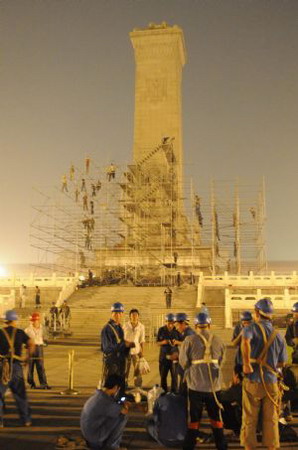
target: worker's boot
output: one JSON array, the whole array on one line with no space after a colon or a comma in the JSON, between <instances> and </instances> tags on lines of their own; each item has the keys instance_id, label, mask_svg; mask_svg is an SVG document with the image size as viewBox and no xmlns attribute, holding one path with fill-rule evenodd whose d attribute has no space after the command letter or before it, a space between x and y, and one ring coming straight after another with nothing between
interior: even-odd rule
<instances>
[{"instance_id":1,"label":"worker's boot","mask_svg":"<svg viewBox=\"0 0 298 450\"><path fill-rule=\"evenodd\" d=\"M198 430L190 429L188 429L183 445L183 450L194 450L196 445L196 441L198 433Z\"/></svg>"}]
</instances>

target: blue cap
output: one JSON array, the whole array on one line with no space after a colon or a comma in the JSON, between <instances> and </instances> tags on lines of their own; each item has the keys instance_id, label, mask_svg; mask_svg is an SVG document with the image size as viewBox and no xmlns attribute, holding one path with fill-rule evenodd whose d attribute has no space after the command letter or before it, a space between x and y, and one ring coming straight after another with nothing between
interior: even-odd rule
<instances>
[{"instance_id":1,"label":"blue cap","mask_svg":"<svg viewBox=\"0 0 298 450\"><path fill-rule=\"evenodd\" d=\"M211 319L208 314L207 314L203 312L199 312L195 317L194 321L195 325L207 325L211 324Z\"/></svg>"},{"instance_id":2,"label":"blue cap","mask_svg":"<svg viewBox=\"0 0 298 450\"><path fill-rule=\"evenodd\" d=\"M253 320L252 315L250 311L243 311L240 316L241 321L251 321Z\"/></svg>"},{"instance_id":3,"label":"blue cap","mask_svg":"<svg viewBox=\"0 0 298 450\"><path fill-rule=\"evenodd\" d=\"M11 310L7 310L4 315L4 320L7 321L13 321L18 320L18 316L16 312L17 311Z\"/></svg>"},{"instance_id":4,"label":"blue cap","mask_svg":"<svg viewBox=\"0 0 298 450\"><path fill-rule=\"evenodd\" d=\"M271 316L273 313L273 305L270 299L266 298L262 298L264 299L260 299L255 305L255 309L260 311L261 314L266 317L271 317Z\"/></svg>"},{"instance_id":5,"label":"blue cap","mask_svg":"<svg viewBox=\"0 0 298 450\"><path fill-rule=\"evenodd\" d=\"M298 302L296 302L292 307L292 312L293 312L297 313L298 311Z\"/></svg>"},{"instance_id":6,"label":"blue cap","mask_svg":"<svg viewBox=\"0 0 298 450\"><path fill-rule=\"evenodd\" d=\"M175 315L173 313L168 313L165 317L165 319L166 321L170 321L174 322L175 320Z\"/></svg>"},{"instance_id":7,"label":"blue cap","mask_svg":"<svg viewBox=\"0 0 298 450\"><path fill-rule=\"evenodd\" d=\"M111 307L111 311L114 312L122 312L122 313L124 312L124 308L123 304L119 302L115 302Z\"/></svg>"},{"instance_id":8,"label":"blue cap","mask_svg":"<svg viewBox=\"0 0 298 450\"><path fill-rule=\"evenodd\" d=\"M175 317L176 322L188 322L189 320L188 315L185 313L181 312L176 314L176 319Z\"/></svg>"}]
</instances>

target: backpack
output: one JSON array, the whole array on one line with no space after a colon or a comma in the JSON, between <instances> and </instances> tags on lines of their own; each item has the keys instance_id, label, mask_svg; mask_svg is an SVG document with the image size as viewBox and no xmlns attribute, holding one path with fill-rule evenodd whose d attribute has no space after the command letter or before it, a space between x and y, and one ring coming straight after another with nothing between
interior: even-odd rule
<instances>
[{"instance_id":1,"label":"backpack","mask_svg":"<svg viewBox=\"0 0 298 450\"><path fill-rule=\"evenodd\" d=\"M160 396L156 401L153 410L153 415L148 418L147 429L150 435L160 444L166 447L175 447L179 448L183 445L187 430L187 405L186 398L178 394L169 393Z\"/></svg>"}]
</instances>

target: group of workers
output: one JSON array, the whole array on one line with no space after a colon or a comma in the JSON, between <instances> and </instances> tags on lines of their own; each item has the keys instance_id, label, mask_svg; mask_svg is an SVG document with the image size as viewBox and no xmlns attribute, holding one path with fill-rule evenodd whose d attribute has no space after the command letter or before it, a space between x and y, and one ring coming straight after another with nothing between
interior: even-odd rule
<instances>
[{"instance_id":1,"label":"group of workers","mask_svg":"<svg viewBox=\"0 0 298 450\"><path fill-rule=\"evenodd\" d=\"M166 324L157 331L157 344L160 348L159 361L160 385L164 392L168 391L167 379L169 372L171 377L171 392L178 396L176 400L168 394L161 400L163 412L169 407L173 412L173 400L177 405L182 397L187 398L185 402L185 415L189 414L188 427L181 443L182 450L193 450L196 446L203 409L206 408L213 433L216 449L227 450L227 443L224 433L225 423L230 423L233 416L228 409L233 403L227 401L228 396L222 390L222 373L221 368L225 352L225 347L221 339L212 332L209 311L206 307L194 318L195 330L190 327L186 313L166 314ZM235 423L233 429L239 430L241 444L247 450L257 448L257 427L260 414L262 418L262 441L264 446L270 450L279 449L279 419L282 397L281 369L287 361L286 345L283 337L273 328L273 305L269 299L263 298L256 303L254 317L247 311L242 314L240 323L236 326L233 336L233 344L238 347L235 360L235 369L233 378L236 384L243 383L240 392L242 409L240 413L240 424ZM137 345L134 336L127 337L121 323L125 307L118 302L111 307L111 319L101 332L101 344L103 355L103 374L101 387L86 404L83 410L81 422L83 434L92 450L106 448L107 442L115 448L119 448L122 434L127 418L129 404L125 399L125 388L127 384L127 360ZM96 411L100 411L111 391L111 383L119 421L118 433L108 431L109 426L107 421L97 427L93 418ZM294 347L298 347L298 302L293 307L293 322L287 329L286 336L288 343ZM161 426L155 422L155 431L149 432L153 436L158 436L157 427ZM134 355L143 355L143 351L139 349Z\"/></svg>"},{"instance_id":2,"label":"group of workers","mask_svg":"<svg viewBox=\"0 0 298 450\"><path fill-rule=\"evenodd\" d=\"M165 325L157 331L157 344L160 349L159 360L160 386L166 394L162 399L164 411L173 401L172 412L179 403L182 418L189 416L188 425L181 443L182 450L193 450L196 446L203 409L207 410L216 448L222 450L228 449L224 432L225 418L227 414L222 387L222 364L226 348L221 339L213 333L209 312L206 307L195 316L193 330L189 324L189 318L184 312L166 315ZM279 429L278 424L284 385L280 381L283 367L288 359L285 340L275 329L272 322L274 312L272 302L264 297L255 304L254 316L248 311L242 313L240 323L235 327L232 344L239 348L236 353L234 375L238 380L242 380L242 419L239 427L241 444L247 450L256 449L259 414L262 418L262 443L269 450L279 449ZM133 365L135 387L141 389L142 383L142 373L139 362L144 359L145 328L139 319L139 311L133 308L129 313L129 321L122 326L124 307L122 303L116 301L111 308L111 318L101 331L101 348L103 355L103 369L101 383L95 393L85 404L81 416L81 430L89 448L94 450L111 449L121 449L120 444L130 405L126 394L130 369ZM31 426L31 419L21 365L22 357L20 352L25 343L32 366L36 365L41 385L48 389L43 363L42 346L42 332L40 328L38 313L32 314L30 327L24 331L17 328L15 311L7 311L5 317L6 325L0 332L0 425L3 425L3 411L4 395L8 387L12 390L24 425ZM298 339L298 302L293 305L293 321L286 330L286 341L293 348L293 362L297 365ZM172 388L168 389L167 380L170 372ZM34 388L34 383L28 374L28 383Z\"/></svg>"}]
</instances>

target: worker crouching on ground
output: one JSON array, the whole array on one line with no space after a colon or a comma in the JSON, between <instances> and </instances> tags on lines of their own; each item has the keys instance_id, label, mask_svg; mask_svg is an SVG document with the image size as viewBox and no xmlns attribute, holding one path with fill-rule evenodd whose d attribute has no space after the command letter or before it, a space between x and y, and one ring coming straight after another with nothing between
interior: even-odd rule
<instances>
[{"instance_id":1,"label":"worker crouching on ground","mask_svg":"<svg viewBox=\"0 0 298 450\"><path fill-rule=\"evenodd\" d=\"M278 422L280 404L280 395L278 383L278 367L282 367L287 360L286 346L283 338L273 327L272 321L273 313L273 307L272 303L269 299L265 298L259 300L255 305L255 323L243 329L241 346L243 363L243 372L245 376L243 383L243 404L241 438L241 444L248 450L253 450L257 445L256 434L256 430L260 409L262 418L262 441L264 446L271 450L280 448Z\"/></svg>"},{"instance_id":2,"label":"worker crouching on ground","mask_svg":"<svg viewBox=\"0 0 298 450\"><path fill-rule=\"evenodd\" d=\"M8 310L5 314L5 318L6 326L0 330L0 427L3 427L3 408L5 392L9 387L15 399L20 416L23 425L27 426L31 426L31 417L30 410L27 398L22 366L21 367L21 362L25 360L22 356L22 348L24 344L27 347L28 357L34 352L34 341L21 329L17 328L17 322L18 318L17 313L13 310Z\"/></svg>"},{"instance_id":3,"label":"worker crouching on ground","mask_svg":"<svg viewBox=\"0 0 298 450\"><path fill-rule=\"evenodd\" d=\"M88 399L82 410L80 423L82 433L87 442L88 447L93 450L111 449L126 450L120 444L125 426L128 418L127 416L129 403L122 399L118 396L120 389L124 382L123 378L115 374L107 377L102 389L97 389L93 396Z\"/></svg>"},{"instance_id":4,"label":"worker crouching on ground","mask_svg":"<svg viewBox=\"0 0 298 450\"><path fill-rule=\"evenodd\" d=\"M227 446L224 435L223 428L223 424L220 411L222 407L220 400L220 393L222 386L222 376L220 366L223 359L225 349L224 345L220 339L212 334L210 330L211 318L205 313L199 313L195 320L196 334L186 337L180 349L179 362L184 370L189 394L190 412L190 421L183 448L183 450L193 450L196 444L196 440L204 406L206 407L210 421L214 437L216 448L220 450L226 450Z\"/></svg>"},{"instance_id":5,"label":"worker crouching on ground","mask_svg":"<svg viewBox=\"0 0 298 450\"><path fill-rule=\"evenodd\" d=\"M29 359L28 374L27 381L31 388L36 389L36 385L34 379L34 368L36 367L37 372L40 385L40 389L51 389L47 382L44 364L44 353L43 348L45 344L43 336L43 327L40 320L40 315L37 311L31 315L30 320L30 325L25 329L25 333L34 341L35 345L35 349Z\"/></svg>"}]
</instances>

